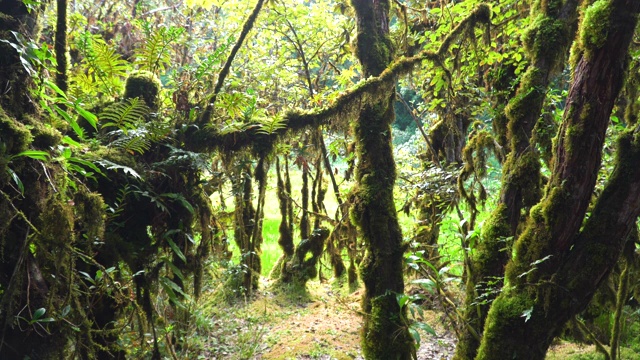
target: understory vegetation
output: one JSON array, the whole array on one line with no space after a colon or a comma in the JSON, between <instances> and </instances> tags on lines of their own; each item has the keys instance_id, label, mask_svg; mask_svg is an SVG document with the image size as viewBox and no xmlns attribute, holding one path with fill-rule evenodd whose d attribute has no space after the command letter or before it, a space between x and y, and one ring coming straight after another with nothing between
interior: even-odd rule
<instances>
[{"instance_id":1,"label":"understory vegetation","mask_svg":"<svg viewBox=\"0 0 640 360\"><path fill-rule=\"evenodd\" d=\"M3 0L0 7L0 359L478 359L640 359L640 150L639 113L640 39L637 24L640 2L632 0L434 1L400 0L185 0L70 1Z\"/></svg>"}]
</instances>

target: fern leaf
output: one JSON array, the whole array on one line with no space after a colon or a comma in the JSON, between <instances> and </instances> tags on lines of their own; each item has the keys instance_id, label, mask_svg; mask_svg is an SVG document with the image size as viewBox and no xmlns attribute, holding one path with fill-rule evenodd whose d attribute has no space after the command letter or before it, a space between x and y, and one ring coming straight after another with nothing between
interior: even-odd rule
<instances>
[{"instance_id":1,"label":"fern leaf","mask_svg":"<svg viewBox=\"0 0 640 360\"><path fill-rule=\"evenodd\" d=\"M104 159L98 159L100 160L95 160L95 164L96 163L102 166L108 170L123 170L124 173L132 176L137 179L142 179L142 177L133 169L127 166L117 164L108 160ZM126 196L127 189L123 190L122 198L118 202L123 203Z\"/></svg>"},{"instance_id":2,"label":"fern leaf","mask_svg":"<svg viewBox=\"0 0 640 360\"><path fill-rule=\"evenodd\" d=\"M126 136L121 137L112 142L109 146L117 148L122 149L128 152L136 152L142 154L151 148L151 141L138 131L132 131Z\"/></svg>"},{"instance_id":3,"label":"fern leaf","mask_svg":"<svg viewBox=\"0 0 640 360\"><path fill-rule=\"evenodd\" d=\"M136 128L150 113L149 107L142 101L138 98L132 98L112 104L103 110L103 111L98 117L103 121L102 128L114 127L122 131L126 134L128 130Z\"/></svg>"},{"instance_id":4,"label":"fern leaf","mask_svg":"<svg viewBox=\"0 0 640 360\"><path fill-rule=\"evenodd\" d=\"M260 127L258 132L269 135L279 130L286 128L286 123L283 117L279 116L276 116L271 119L265 118L257 119Z\"/></svg>"},{"instance_id":5,"label":"fern leaf","mask_svg":"<svg viewBox=\"0 0 640 360\"><path fill-rule=\"evenodd\" d=\"M116 51L116 49L101 41L94 44L94 53L93 51L94 58L95 70L100 72L110 78L117 77L122 78L126 76L128 64Z\"/></svg>"}]
</instances>

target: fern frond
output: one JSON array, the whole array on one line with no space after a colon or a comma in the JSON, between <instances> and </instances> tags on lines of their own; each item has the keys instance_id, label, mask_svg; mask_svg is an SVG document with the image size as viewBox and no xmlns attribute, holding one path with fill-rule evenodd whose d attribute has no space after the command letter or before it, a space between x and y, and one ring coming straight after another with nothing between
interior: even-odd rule
<instances>
[{"instance_id":1,"label":"fern frond","mask_svg":"<svg viewBox=\"0 0 640 360\"><path fill-rule=\"evenodd\" d=\"M110 147L121 149L131 153L131 152L135 152L141 154L145 152L150 149L152 141L147 137L146 131L142 129L137 129L129 132L118 138L109 144Z\"/></svg>"},{"instance_id":2,"label":"fern frond","mask_svg":"<svg viewBox=\"0 0 640 360\"><path fill-rule=\"evenodd\" d=\"M175 168L175 166L183 166L195 169L204 172L211 170L210 158L207 154L199 153L183 150L170 145L166 145L170 150L169 156L164 160L153 164L154 168L162 169L169 168Z\"/></svg>"},{"instance_id":3,"label":"fern frond","mask_svg":"<svg viewBox=\"0 0 640 360\"><path fill-rule=\"evenodd\" d=\"M275 116L272 118L268 118L266 117L262 118L258 118L259 129L257 132L269 135L279 130L286 128L286 122L282 116Z\"/></svg>"},{"instance_id":4,"label":"fern frond","mask_svg":"<svg viewBox=\"0 0 640 360\"><path fill-rule=\"evenodd\" d=\"M117 164L108 160L104 159L99 159L94 161L108 170L123 170L124 173L133 177L137 179L142 179L138 172L132 168L124 165ZM129 192L128 190L128 186L124 186L126 187L121 191L117 201L119 204L123 204L125 199Z\"/></svg>"},{"instance_id":5,"label":"fern frond","mask_svg":"<svg viewBox=\"0 0 640 360\"><path fill-rule=\"evenodd\" d=\"M100 127L105 128L114 127L122 131L126 134L129 130L136 128L150 113L150 109L143 101L138 98L132 98L112 104L103 110L99 117L103 123Z\"/></svg>"},{"instance_id":6,"label":"fern frond","mask_svg":"<svg viewBox=\"0 0 640 360\"><path fill-rule=\"evenodd\" d=\"M172 134L173 128L170 123L163 122L154 121L146 123L145 127L147 131L147 138L152 142L156 143L166 139Z\"/></svg>"},{"instance_id":7,"label":"fern frond","mask_svg":"<svg viewBox=\"0 0 640 360\"><path fill-rule=\"evenodd\" d=\"M123 87L123 80L126 76L129 68L129 63L123 59L117 52L115 47L105 42L100 36L85 32L79 36L76 45L83 57L82 61L87 67L86 72L74 75L74 80L77 86L81 87L84 93L95 95L103 93L111 96L115 96L120 93Z\"/></svg>"},{"instance_id":8,"label":"fern frond","mask_svg":"<svg viewBox=\"0 0 640 360\"><path fill-rule=\"evenodd\" d=\"M122 78L126 77L128 67L128 63L117 53L115 48L102 41L95 41L93 48L93 59L95 70L99 72L104 76L110 78Z\"/></svg>"},{"instance_id":9,"label":"fern frond","mask_svg":"<svg viewBox=\"0 0 640 360\"><path fill-rule=\"evenodd\" d=\"M160 27L151 33L144 42L144 45L137 50L135 63L138 65L139 70L146 70L156 74L159 72L164 71L171 62L171 44L176 41L185 29L179 28L172 28Z\"/></svg>"}]
</instances>

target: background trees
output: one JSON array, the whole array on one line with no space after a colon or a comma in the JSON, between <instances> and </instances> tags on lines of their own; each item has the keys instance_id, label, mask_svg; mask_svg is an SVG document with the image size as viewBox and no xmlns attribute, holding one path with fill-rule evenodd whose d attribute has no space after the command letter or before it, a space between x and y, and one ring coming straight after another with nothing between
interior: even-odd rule
<instances>
[{"instance_id":1,"label":"background trees","mask_svg":"<svg viewBox=\"0 0 640 360\"><path fill-rule=\"evenodd\" d=\"M0 353L7 356L107 358L127 356L120 329L152 334L147 348L142 334L138 351L158 358L187 347L185 334L213 258L225 267L232 236L239 256L225 281L236 294L249 295L259 287L271 164L275 163L280 219L278 235L283 253L274 273L284 283L303 284L314 275L325 243L334 274L339 278L349 262L349 283L355 283L355 267L364 286L362 348L366 358L411 358L418 324L409 318L406 292L407 264L427 278L416 282L455 306L457 301L439 279L450 272L466 282L465 313L449 316L460 335L456 358L541 358L569 319L583 310L611 271L636 223L639 197L636 164L637 60L633 42L638 8L634 2L618 0L579 4L575 1L499 2L490 5L472 1L427 3L354 0L349 5L334 1L193 3L153 2L57 3L57 9L40 3L5 1L0 7L2 48L0 134L2 265L0 315L3 331ZM450 257L440 227L457 219L458 253ZM413 141L398 141L396 148L410 148L410 157L394 150L393 139L403 139L393 120L414 132ZM402 228L397 208L420 214L418 226ZM490 167L502 169L499 187L491 176ZM618 309L627 301L624 290L618 298ZM628 264L636 245L629 240ZM325 206L334 197L335 210Z\"/></svg>"}]
</instances>

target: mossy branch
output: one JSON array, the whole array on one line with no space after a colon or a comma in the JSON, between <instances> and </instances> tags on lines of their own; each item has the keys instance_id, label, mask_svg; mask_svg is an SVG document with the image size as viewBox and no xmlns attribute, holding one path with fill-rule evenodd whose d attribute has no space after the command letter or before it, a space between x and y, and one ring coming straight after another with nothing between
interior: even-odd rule
<instances>
[{"instance_id":1,"label":"mossy branch","mask_svg":"<svg viewBox=\"0 0 640 360\"><path fill-rule=\"evenodd\" d=\"M258 124L252 125L237 131L222 132L208 124L213 110L213 101L215 101L216 91L198 125L192 128L187 137L190 142L184 146L194 151L209 151L213 150L230 151L240 150L260 143L260 150L264 150L265 146L269 148L278 139L290 133L326 124L335 119L350 119L355 117L364 106L374 104L386 95L385 89L389 83L395 82L398 76L406 74L413 70L415 66L425 60L439 63L456 39L478 24L490 24L490 17L491 11L488 5L482 4L475 9L468 17L461 21L444 40L442 44L437 51L423 51L414 56L401 58L393 63L378 76L369 78L342 92L331 105L310 110L290 110L283 116L282 125L279 129L267 134L263 132Z\"/></svg>"}]
</instances>

